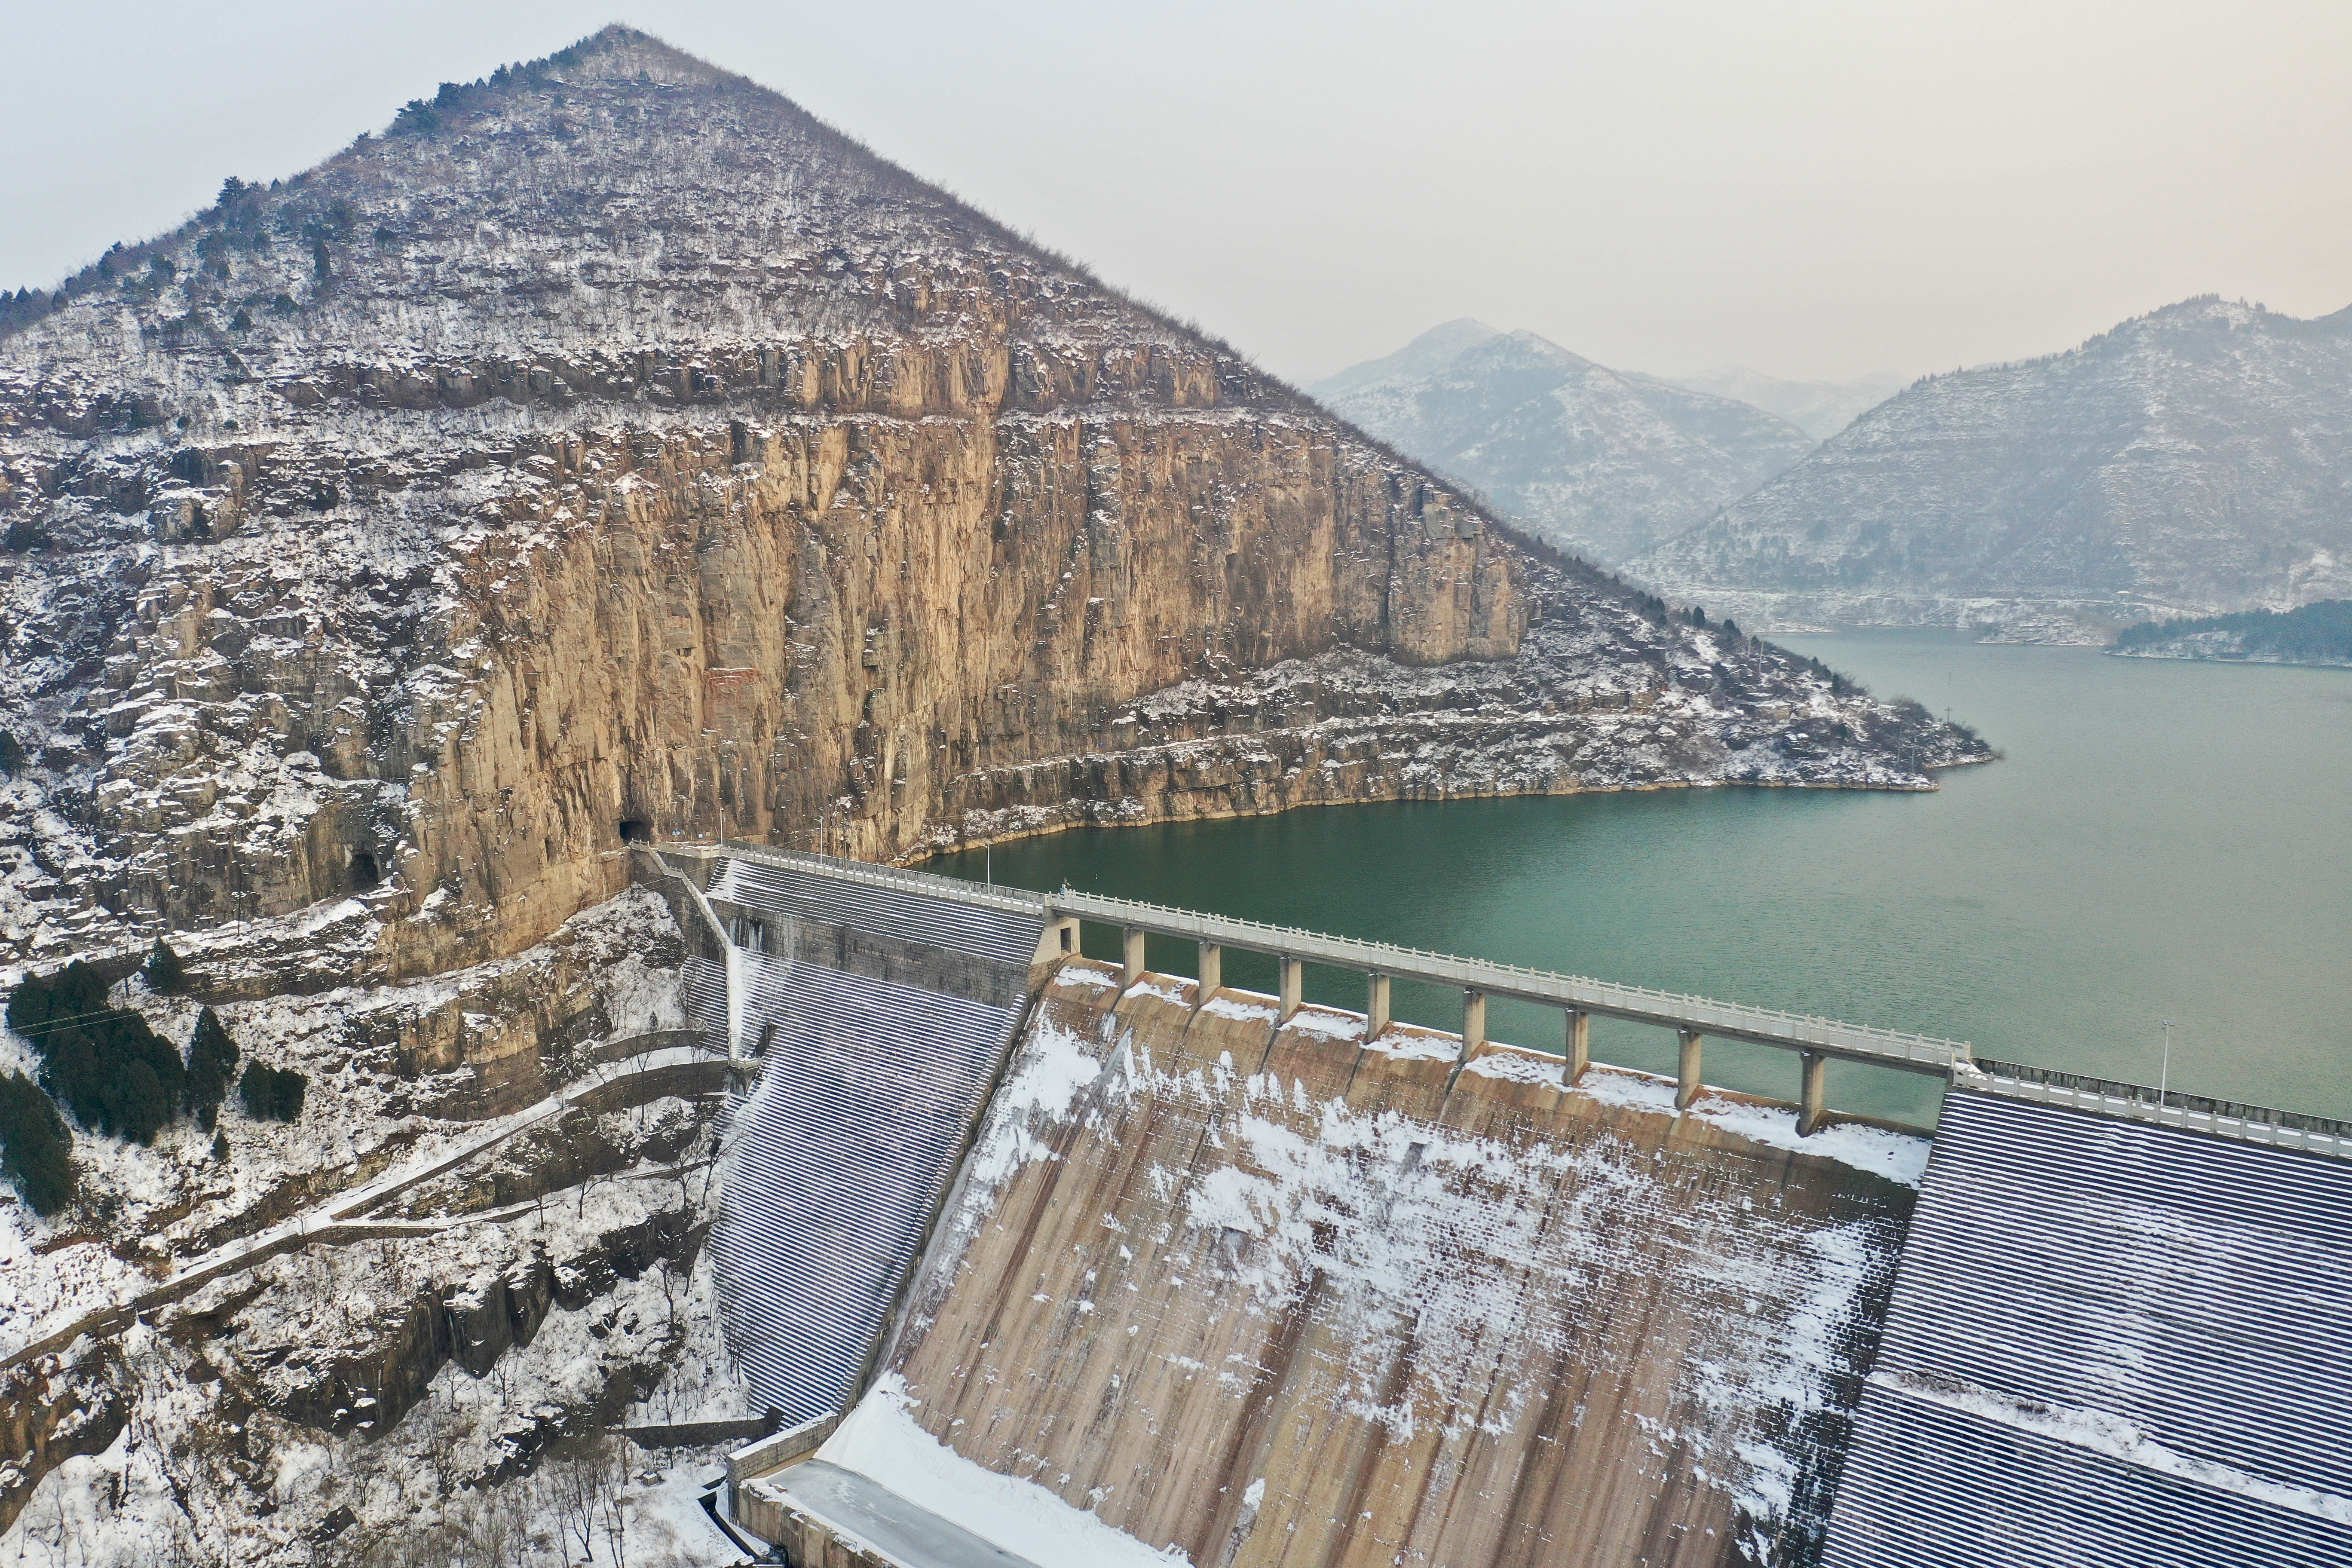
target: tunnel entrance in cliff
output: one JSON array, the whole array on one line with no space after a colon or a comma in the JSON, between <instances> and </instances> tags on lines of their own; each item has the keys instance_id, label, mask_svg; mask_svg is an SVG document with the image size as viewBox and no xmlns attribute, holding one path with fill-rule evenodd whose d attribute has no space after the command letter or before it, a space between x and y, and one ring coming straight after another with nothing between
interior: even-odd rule
<instances>
[{"instance_id":1,"label":"tunnel entrance in cliff","mask_svg":"<svg viewBox=\"0 0 2352 1568\"><path fill-rule=\"evenodd\" d=\"M624 818L618 824L619 835L623 842L633 844L651 842L652 837L647 823L642 819Z\"/></svg>"},{"instance_id":2,"label":"tunnel entrance in cliff","mask_svg":"<svg viewBox=\"0 0 2352 1568\"><path fill-rule=\"evenodd\" d=\"M356 852L351 858L349 868L352 890L358 892L372 891L379 886L381 878L376 861L373 855L365 852Z\"/></svg>"}]
</instances>

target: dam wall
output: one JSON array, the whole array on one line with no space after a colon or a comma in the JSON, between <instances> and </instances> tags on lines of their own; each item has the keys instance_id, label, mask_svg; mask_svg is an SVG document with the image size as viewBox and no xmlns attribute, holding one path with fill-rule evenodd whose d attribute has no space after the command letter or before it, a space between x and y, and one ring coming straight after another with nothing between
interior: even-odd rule
<instances>
[{"instance_id":1,"label":"dam wall","mask_svg":"<svg viewBox=\"0 0 2352 1568\"><path fill-rule=\"evenodd\" d=\"M986 1469L1031 1480L1132 1536L1202 1564L1696 1564L1814 1562L1926 1145L1885 1130L1846 1126L1798 1139L1793 1110L1712 1094L1677 1116L1672 1083L1595 1067L1568 1085L1558 1056L1392 1025L1367 1041L1362 1016L1219 989L1202 1003L1194 982L1070 959L1045 991L955 1187L882 1362L883 1385L930 1436Z\"/></svg>"},{"instance_id":2,"label":"dam wall","mask_svg":"<svg viewBox=\"0 0 2352 1568\"><path fill-rule=\"evenodd\" d=\"M1869 1568L2352 1563L2352 1448L2337 1413L2352 1357L2352 1125L1995 1061L1950 1042L1075 893L1028 894L772 850L675 847L644 854L688 933L690 1011L730 1051L737 1093L725 1212L714 1236L729 1334L756 1392L804 1425L730 1461L730 1511L798 1563L1045 1568L1732 1563ZM1822 1070L1837 1060L1937 1075L1949 1085L1935 1142L1831 1111ZM1708 1035L1780 1047L1800 1066L1797 1105L1707 1089L1699 1051ZM1583 1023L1596 1015L1673 1028L1682 1038L1675 1079L1589 1063ZM1489 994L1558 1006L1565 1051L1528 1050L1486 1037ZM1396 978L1459 986L1460 1034L1394 1024L1385 1004ZM1364 973L1370 1016L1301 1005L1304 963ZM1277 956L1279 997L1217 984L1228 947ZM1148 972L1146 934L1197 941L1204 982ZM1076 956L1080 920L1124 931L1122 965Z\"/></svg>"},{"instance_id":3,"label":"dam wall","mask_svg":"<svg viewBox=\"0 0 2352 1568\"><path fill-rule=\"evenodd\" d=\"M2352 1563L2352 1438L2341 1405L2352 1367L2352 1162L1958 1088L1948 1096L1876 1363L1865 1388L1826 1558L1832 1568L1930 1568L1996 1563L2035 1568L2093 1563L2114 1567Z\"/></svg>"},{"instance_id":4,"label":"dam wall","mask_svg":"<svg viewBox=\"0 0 2352 1568\"><path fill-rule=\"evenodd\" d=\"M699 947L687 980L696 1020L729 1044L739 1096L727 1147L723 1204L710 1242L725 1329L756 1400L797 1423L835 1413L855 1398L1024 1015L1045 921L1026 908L929 897L916 878L867 887L845 870L782 854L705 856L674 896L698 906L724 936Z\"/></svg>"}]
</instances>

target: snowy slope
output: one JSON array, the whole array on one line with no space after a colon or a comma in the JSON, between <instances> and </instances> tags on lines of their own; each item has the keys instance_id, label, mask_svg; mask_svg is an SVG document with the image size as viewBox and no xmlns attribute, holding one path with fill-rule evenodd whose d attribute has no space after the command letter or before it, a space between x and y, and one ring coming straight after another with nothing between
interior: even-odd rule
<instances>
[{"instance_id":1,"label":"snowy slope","mask_svg":"<svg viewBox=\"0 0 2352 1568\"><path fill-rule=\"evenodd\" d=\"M1847 382L1790 379L1773 376L1733 363L1687 374L1663 378L1694 391L1748 403L1798 426L1818 441L1829 438L1904 386L1906 378L1882 372Z\"/></svg>"},{"instance_id":2,"label":"snowy slope","mask_svg":"<svg viewBox=\"0 0 2352 1568\"><path fill-rule=\"evenodd\" d=\"M1436 328L1395 354L1344 371L1308 388L1330 407L1414 458L1472 483L1507 513L1563 547L1612 565L1688 528L1803 458L1813 442L1801 429L1747 404L1633 373L1612 371L1524 331L1501 334L1465 320Z\"/></svg>"},{"instance_id":3,"label":"snowy slope","mask_svg":"<svg viewBox=\"0 0 2352 1568\"><path fill-rule=\"evenodd\" d=\"M2352 310L2307 321L2203 297L2128 321L2064 354L1927 379L1869 412L1804 462L1714 521L1633 563L1632 571L1666 592L1757 617L1901 621L2003 620L2037 606L2108 621L2290 606L2352 594Z\"/></svg>"}]
</instances>

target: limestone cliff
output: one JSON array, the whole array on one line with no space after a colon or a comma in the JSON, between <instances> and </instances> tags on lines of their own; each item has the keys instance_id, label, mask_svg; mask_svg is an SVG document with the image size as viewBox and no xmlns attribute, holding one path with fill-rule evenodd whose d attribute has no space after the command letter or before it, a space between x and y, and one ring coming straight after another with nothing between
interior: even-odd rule
<instances>
[{"instance_id":1,"label":"limestone cliff","mask_svg":"<svg viewBox=\"0 0 2352 1568\"><path fill-rule=\"evenodd\" d=\"M750 84L617 27L542 61L444 90L305 175L228 190L195 221L11 309L0 352L0 724L25 753L0 792L0 963L277 916L349 896L373 943L354 973L395 978L517 952L625 882L625 837L730 834L885 859L1063 821L1269 810L1303 799L1735 781L1926 787L1928 768L1984 753L1922 712L1850 697L1787 655L1663 620L1603 577L1511 538L1465 500L1211 342L1135 304Z\"/></svg>"}]
</instances>

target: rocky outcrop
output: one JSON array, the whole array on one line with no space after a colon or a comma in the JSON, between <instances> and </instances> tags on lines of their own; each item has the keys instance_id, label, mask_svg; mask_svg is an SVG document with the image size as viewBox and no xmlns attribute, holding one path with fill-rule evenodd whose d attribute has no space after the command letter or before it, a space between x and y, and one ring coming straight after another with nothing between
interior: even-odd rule
<instances>
[{"instance_id":1,"label":"rocky outcrop","mask_svg":"<svg viewBox=\"0 0 2352 1568\"><path fill-rule=\"evenodd\" d=\"M1663 592L1764 627L1799 623L1978 625L2003 628L2012 639L2103 642L2113 626L2161 616L2291 607L2352 594L2352 510L2346 507L2347 465L2352 465L2352 310L2307 321L2209 296L2130 321L2064 354L1929 377L1870 411L1808 459L1716 519L1627 566Z\"/></svg>"},{"instance_id":2,"label":"rocky outcrop","mask_svg":"<svg viewBox=\"0 0 2352 1568\"><path fill-rule=\"evenodd\" d=\"M111 1347L84 1343L62 1355L0 1372L0 1533L11 1529L43 1477L70 1458L100 1452L114 1442L130 1418L130 1403L121 1390L124 1374L120 1356Z\"/></svg>"},{"instance_id":3,"label":"rocky outcrop","mask_svg":"<svg viewBox=\"0 0 2352 1568\"><path fill-rule=\"evenodd\" d=\"M983 837L1031 796L1002 781L1080 757L1119 759L1123 721L1157 694L1316 659L1368 659L1384 674L1509 666L1551 715L1556 665L1525 663L1530 631L1561 610L1616 624L1572 673L1632 689L1707 659L1686 628L1644 616L1617 585L1520 542L1453 488L1365 441L1221 345L1155 315L874 157L774 96L621 28L412 110L392 129L281 184L232 190L191 225L72 280L0 344L0 719L30 759L0 794L0 961L319 910L348 925L341 979L420 974L516 952L625 883L628 837L730 834L887 859ZM1871 731L1864 706L1792 660L1760 650L1751 659L1763 700ZM1787 783L1926 782L1916 766L1864 742L1846 761L1804 754ZM1158 809L1133 793L1064 798L1065 811ZM1367 795L1421 786L1387 768L1359 781ZM283 964L280 984L335 984ZM1414 743L1365 724L1370 744Z\"/></svg>"},{"instance_id":4,"label":"rocky outcrop","mask_svg":"<svg viewBox=\"0 0 2352 1568\"><path fill-rule=\"evenodd\" d=\"M1475 321L1459 321L1433 329L1396 354L1351 368L1309 388L1329 406L1411 457L1470 482L1517 522L1561 547L1613 566L1697 524L1807 456L1815 438L1776 415L1726 395L1601 366L1526 331L1498 333Z\"/></svg>"},{"instance_id":5,"label":"rocky outcrop","mask_svg":"<svg viewBox=\"0 0 2352 1568\"><path fill-rule=\"evenodd\" d=\"M62 1531L95 1553L173 1541L187 1561L280 1563L355 1526L355 1540L395 1541L420 1513L446 1518L456 1499L539 1471L551 1447L590 1442L658 1390L655 1419L740 1415L730 1396L702 1247L719 1197L710 1165L725 1063L679 1047L678 935L655 895L634 889L522 954L410 985L223 1003L219 1010L248 1058L299 1065L313 1083L298 1123L255 1123L232 1100L217 1124L229 1153L185 1121L166 1128L151 1149L75 1132L82 1190L75 1208L45 1223L13 1203L0 1210L0 1534L21 1511L10 1551ZM446 1010L464 1041L499 1054L410 1078L403 1055ZM488 1127L444 1118L479 1110L523 1084L572 1090L573 1110ZM251 932L227 934L192 965L226 984L251 957ZM167 1033L184 1030L193 1001L149 995L133 981L131 997ZM348 1541L315 1561L364 1561ZM396 1165L417 1174L370 1187Z\"/></svg>"}]
</instances>

